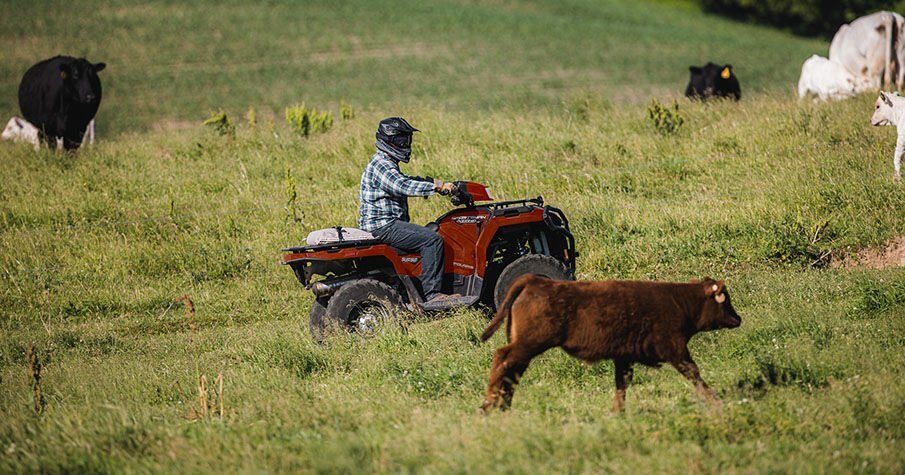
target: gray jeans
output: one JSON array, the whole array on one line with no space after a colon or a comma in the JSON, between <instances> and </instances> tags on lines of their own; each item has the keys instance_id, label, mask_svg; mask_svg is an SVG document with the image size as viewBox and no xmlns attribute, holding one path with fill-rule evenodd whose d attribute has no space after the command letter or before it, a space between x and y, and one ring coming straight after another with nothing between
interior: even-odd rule
<instances>
[{"instance_id":1,"label":"gray jeans","mask_svg":"<svg viewBox=\"0 0 905 475\"><path fill-rule=\"evenodd\" d=\"M443 263L443 237L428 228L397 219L373 231L372 234L378 239L390 245L408 252L421 252L421 274L420 278L425 299L429 299L434 293L441 292Z\"/></svg>"}]
</instances>

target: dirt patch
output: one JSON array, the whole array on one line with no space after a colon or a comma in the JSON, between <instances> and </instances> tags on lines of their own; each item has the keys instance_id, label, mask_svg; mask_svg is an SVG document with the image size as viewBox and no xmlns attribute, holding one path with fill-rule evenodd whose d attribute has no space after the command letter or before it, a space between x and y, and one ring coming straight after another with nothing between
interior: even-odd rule
<instances>
[{"instance_id":1,"label":"dirt patch","mask_svg":"<svg viewBox=\"0 0 905 475\"><path fill-rule=\"evenodd\" d=\"M899 236L889 240L881 246L863 249L854 254L838 260L834 260L830 265L834 268L848 268L861 267L874 269L878 269L892 267L901 267L905 266L905 236Z\"/></svg>"}]
</instances>

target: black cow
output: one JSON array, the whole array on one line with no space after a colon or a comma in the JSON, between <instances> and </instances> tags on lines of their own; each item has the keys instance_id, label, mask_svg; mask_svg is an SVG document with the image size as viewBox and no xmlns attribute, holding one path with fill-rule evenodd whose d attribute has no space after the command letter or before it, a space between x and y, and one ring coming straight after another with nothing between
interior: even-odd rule
<instances>
[{"instance_id":1,"label":"black cow","mask_svg":"<svg viewBox=\"0 0 905 475\"><path fill-rule=\"evenodd\" d=\"M701 67L693 66L689 67L690 75L690 79L685 92L685 96L694 99L699 99L704 100L713 96L725 98L731 97L738 101L741 96L740 86L737 78L732 70L732 66L728 64L723 66L709 62L705 66Z\"/></svg>"},{"instance_id":2,"label":"black cow","mask_svg":"<svg viewBox=\"0 0 905 475\"><path fill-rule=\"evenodd\" d=\"M76 149L80 146L88 124L94 117L100 104L102 95L101 85L97 73L105 68L105 63L92 64L85 59L65 56L58 56L37 63L27 70L23 77L19 87L19 105L24 118L38 128L39 132L50 148L56 148L58 138L63 138L63 145L66 150Z\"/></svg>"}]
</instances>

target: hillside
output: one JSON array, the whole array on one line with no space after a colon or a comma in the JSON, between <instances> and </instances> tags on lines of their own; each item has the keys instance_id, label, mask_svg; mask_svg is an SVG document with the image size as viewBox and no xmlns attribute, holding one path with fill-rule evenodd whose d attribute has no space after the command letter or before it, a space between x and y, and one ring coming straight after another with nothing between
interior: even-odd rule
<instances>
[{"instance_id":1,"label":"hillside","mask_svg":"<svg viewBox=\"0 0 905 475\"><path fill-rule=\"evenodd\" d=\"M428 0L400 7L394 2L361 0L340 2L242 1L146 2L77 0L16 4L7 2L0 7L0 41L8 45L0 63L0 114L17 115L16 91L24 70L41 59L64 53L107 63L108 69L102 73L106 95L98 118L101 135L168 127L203 119L209 110L223 108L235 115L251 107L281 115L284 107L300 102L334 109L341 99L366 109L404 111L416 107L462 111L505 109L530 110L539 106L559 106L564 99L591 93L618 103L645 103L650 95L681 95L688 80L688 66L712 61L733 64L746 95L769 92L786 94L793 90L802 61L813 53L826 54L827 44L666 5L615 1L568 0L563 2L517 1Z\"/></svg>"},{"instance_id":2,"label":"hillside","mask_svg":"<svg viewBox=\"0 0 905 475\"><path fill-rule=\"evenodd\" d=\"M789 93L801 60L826 45L707 16L663 3L588 2L423 2L408 7L396 28L377 26L399 6L374 2L298 5L294 2L154 3L109 2L92 17L68 24L63 14L95 3L46 2L56 8L2 5L0 36L23 47L0 52L0 76L7 78L71 34L107 39L79 53L107 64L100 142L71 155L0 142L0 451L0 473L115 472L489 473L726 472L901 473L905 468L905 270L865 258L901 247L905 192L891 177L895 130L868 125L874 98L867 95L834 104L799 102ZM341 335L322 347L312 341L306 325L312 296L279 261L281 247L299 244L311 229L356 222L358 178L372 152L375 123L390 113L401 113L420 129L406 173L487 182L498 200L538 196L566 212L578 243L578 278L686 280L708 276L724 279L743 322L740 328L697 335L690 346L704 378L723 399L719 409L699 403L690 384L673 369L637 367L624 414L612 415L613 363L586 366L555 349L535 360L520 383L512 411L478 416L493 349L505 343L502 334L479 344L488 315L465 309L427 320L406 315L371 340ZM745 91L741 103L677 101L683 124L674 136L659 133L645 111L652 94L669 105L684 87L687 64L737 55L744 50L748 63L733 60ZM341 98L356 110L325 133L302 137L283 122L282 108L300 101L336 112ZM447 199L412 200L413 222L425 223L451 207ZM201 125L210 107L226 109L238 130L225 136ZM16 80L1 80L0 111L13 111ZM26 355L31 344L41 364L39 393ZM641 52L613 38L661 39ZM404 97L376 93L404 79L410 87ZM254 124L245 115L250 106L260 113Z\"/></svg>"}]
</instances>

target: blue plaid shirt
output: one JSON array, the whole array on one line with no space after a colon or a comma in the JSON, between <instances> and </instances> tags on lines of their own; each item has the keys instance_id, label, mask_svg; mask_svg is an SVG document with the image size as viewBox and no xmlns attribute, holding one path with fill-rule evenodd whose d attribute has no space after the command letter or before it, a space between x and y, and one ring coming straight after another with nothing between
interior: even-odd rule
<instances>
[{"instance_id":1,"label":"blue plaid shirt","mask_svg":"<svg viewBox=\"0 0 905 475\"><path fill-rule=\"evenodd\" d=\"M371 232L389 223L395 219L409 221L408 205L407 196L429 196L435 193L433 182L423 180L404 175L399 169L398 163L390 158L382 152L378 151L367 165L362 175L360 189L360 209L359 228Z\"/></svg>"}]
</instances>

